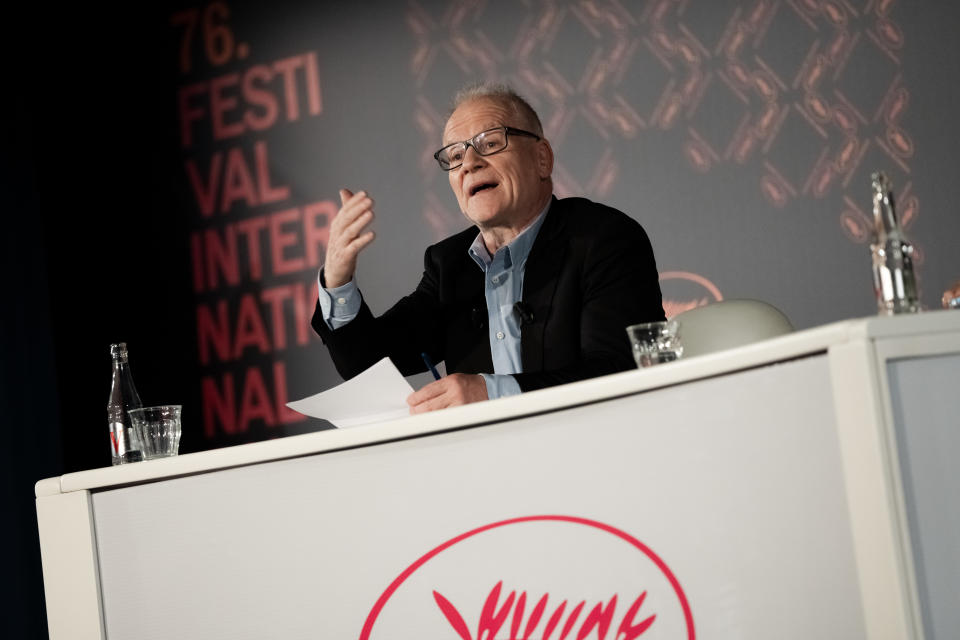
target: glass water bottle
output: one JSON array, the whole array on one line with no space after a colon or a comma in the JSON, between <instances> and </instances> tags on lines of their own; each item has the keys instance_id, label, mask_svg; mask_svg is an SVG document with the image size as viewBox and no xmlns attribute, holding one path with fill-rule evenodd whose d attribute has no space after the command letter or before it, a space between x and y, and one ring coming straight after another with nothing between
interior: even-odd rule
<instances>
[{"instance_id":1,"label":"glass water bottle","mask_svg":"<svg viewBox=\"0 0 960 640\"><path fill-rule=\"evenodd\" d=\"M110 436L110 445L113 465L143 461L142 448L139 439L132 427L128 411L143 406L134 385L128 359L127 347L124 342L110 345L113 369L111 390L107 407Z\"/></svg>"},{"instance_id":2,"label":"glass water bottle","mask_svg":"<svg viewBox=\"0 0 960 640\"><path fill-rule=\"evenodd\" d=\"M897 220L892 187L886 175L880 172L876 172L871 175L873 198L874 230L874 241L871 245L873 264L874 287L879 314L886 315L905 313L915 313L920 311L916 282L913 266L913 247L907 240Z\"/></svg>"}]
</instances>

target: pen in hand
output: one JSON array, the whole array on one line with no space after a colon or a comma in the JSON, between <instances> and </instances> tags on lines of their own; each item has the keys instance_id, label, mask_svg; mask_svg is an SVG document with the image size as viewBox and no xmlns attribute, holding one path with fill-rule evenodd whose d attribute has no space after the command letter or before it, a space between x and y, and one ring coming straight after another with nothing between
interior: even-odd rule
<instances>
[{"instance_id":1,"label":"pen in hand","mask_svg":"<svg viewBox=\"0 0 960 640\"><path fill-rule=\"evenodd\" d=\"M435 380L440 380L441 378L436 368L429 357L426 352L422 352L421 355L424 362L432 374Z\"/></svg>"}]
</instances>

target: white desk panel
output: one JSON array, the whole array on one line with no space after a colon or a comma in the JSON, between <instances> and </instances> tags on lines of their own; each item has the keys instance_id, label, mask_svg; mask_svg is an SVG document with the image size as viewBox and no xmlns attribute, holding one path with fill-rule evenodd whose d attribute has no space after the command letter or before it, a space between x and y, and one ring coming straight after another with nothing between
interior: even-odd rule
<instances>
[{"instance_id":1,"label":"white desk panel","mask_svg":"<svg viewBox=\"0 0 960 640\"><path fill-rule=\"evenodd\" d=\"M271 440L136 464L78 472L37 482L36 492L50 637L242 637L410 637L408 625L417 619L417 633L476 638L481 607L491 593L501 611L499 638L530 631L537 639L552 621L557 639L570 618L570 639L592 624L609 623L608 637L655 620L641 637L690 637L691 626L702 637L868 637L872 640L939 640L949 636L957 610L955 511L936 508L957 491L940 464L953 413L956 376L895 365L960 355L960 313L930 312L917 315L849 320L687 360L386 423ZM912 424L932 411L940 422Z\"/></svg>"},{"instance_id":2,"label":"white desk panel","mask_svg":"<svg viewBox=\"0 0 960 640\"><path fill-rule=\"evenodd\" d=\"M960 635L960 503L960 401L956 398L960 385L960 353L945 355L890 360L887 367L891 394L893 421L896 433L920 604L926 637L932 640L949 640Z\"/></svg>"},{"instance_id":3,"label":"white desk panel","mask_svg":"<svg viewBox=\"0 0 960 640\"><path fill-rule=\"evenodd\" d=\"M476 428L94 493L93 497L107 634L113 638L283 638L359 637L383 591L410 565L442 543L483 525L529 516L564 515L601 523L641 541L669 570L607 530L570 521L550 520L519 522L482 532L433 556L396 589L367 630L370 638L457 637L433 592L442 594L475 632L485 599L502 580L501 607L510 591L527 592L526 626L536 601L548 593L547 613L567 599L564 623L575 603L586 600L576 631L594 605L616 596L611 633L640 594L648 592L633 622L657 614L644 638L690 638L690 621L713 637L865 637L844 494L826 356L818 356L680 386ZM547 622L546 613L531 637L537 637Z\"/></svg>"}]
</instances>

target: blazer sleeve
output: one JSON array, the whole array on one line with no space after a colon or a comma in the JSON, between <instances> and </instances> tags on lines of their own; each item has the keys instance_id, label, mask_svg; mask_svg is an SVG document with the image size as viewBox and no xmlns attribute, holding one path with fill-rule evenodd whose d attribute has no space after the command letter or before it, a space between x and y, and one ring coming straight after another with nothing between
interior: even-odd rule
<instances>
[{"instance_id":1,"label":"blazer sleeve","mask_svg":"<svg viewBox=\"0 0 960 640\"><path fill-rule=\"evenodd\" d=\"M439 292L440 266L432 247L427 249L424 260L425 268L419 284L411 294L401 299L383 315L375 318L364 300L357 316L349 323L333 331L323 319L318 300L311 323L313 328L327 347L338 373L345 379L351 378L367 369L384 357L389 357L404 376L426 371L421 354L425 351L438 362L442 360L442 342L437 338L444 333L440 330L443 320Z\"/></svg>"}]
</instances>

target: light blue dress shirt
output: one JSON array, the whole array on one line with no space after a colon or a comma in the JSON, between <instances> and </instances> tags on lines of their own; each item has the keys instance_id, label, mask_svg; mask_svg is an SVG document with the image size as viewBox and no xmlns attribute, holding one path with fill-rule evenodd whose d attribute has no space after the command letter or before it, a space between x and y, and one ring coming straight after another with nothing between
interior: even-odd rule
<instances>
[{"instance_id":1,"label":"light blue dress shirt","mask_svg":"<svg viewBox=\"0 0 960 640\"><path fill-rule=\"evenodd\" d=\"M523 283L526 261L546 214L546 207L532 223L508 244L500 248L491 257L480 233L467 252L485 273L485 297L488 314L489 339L494 370L494 374L482 374L486 383L488 395L490 399L520 394L521 390L515 377L509 374L522 373L521 334L520 318L513 306L522 299Z\"/></svg>"},{"instance_id":2,"label":"light blue dress shirt","mask_svg":"<svg viewBox=\"0 0 960 640\"><path fill-rule=\"evenodd\" d=\"M521 336L520 318L513 306L522 299L523 283L526 262L549 207L549 203L533 222L508 244L500 248L491 257L480 233L468 250L469 255L485 274L485 297L488 313L489 338L494 374L482 374L486 384L488 397L492 399L520 394L521 390L513 374L522 372ZM362 300L355 279L339 287L331 288L319 287L319 300L322 316L333 331L352 321L359 312Z\"/></svg>"}]
</instances>

